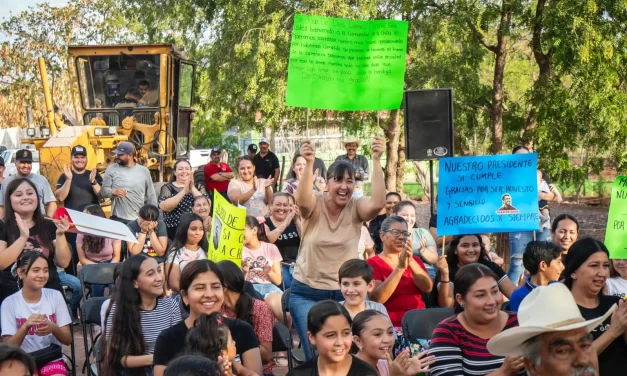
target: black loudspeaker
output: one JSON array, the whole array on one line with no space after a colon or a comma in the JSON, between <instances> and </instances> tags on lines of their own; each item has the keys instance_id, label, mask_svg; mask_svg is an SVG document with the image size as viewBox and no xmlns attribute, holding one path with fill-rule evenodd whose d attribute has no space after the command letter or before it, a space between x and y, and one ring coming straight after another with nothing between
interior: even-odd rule
<instances>
[{"instance_id":1,"label":"black loudspeaker","mask_svg":"<svg viewBox=\"0 0 627 376\"><path fill-rule=\"evenodd\" d=\"M454 129L453 124L453 100L452 89L430 89L426 90L418 90L404 91L404 116L406 160L431 160L443 157L450 157L454 155L453 142Z\"/></svg>"}]
</instances>

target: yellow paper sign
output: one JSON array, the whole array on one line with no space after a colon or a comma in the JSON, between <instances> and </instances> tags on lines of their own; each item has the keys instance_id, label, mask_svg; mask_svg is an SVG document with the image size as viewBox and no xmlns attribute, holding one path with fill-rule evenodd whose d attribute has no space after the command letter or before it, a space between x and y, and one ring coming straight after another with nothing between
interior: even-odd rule
<instances>
[{"instance_id":1,"label":"yellow paper sign","mask_svg":"<svg viewBox=\"0 0 627 376\"><path fill-rule=\"evenodd\" d=\"M209 260L216 262L227 260L231 261L241 267L246 215L246 210L230 204L221 194L214 190L214 214L212 218L212 232L209 241Z\"/></svg>"}]
</instances>

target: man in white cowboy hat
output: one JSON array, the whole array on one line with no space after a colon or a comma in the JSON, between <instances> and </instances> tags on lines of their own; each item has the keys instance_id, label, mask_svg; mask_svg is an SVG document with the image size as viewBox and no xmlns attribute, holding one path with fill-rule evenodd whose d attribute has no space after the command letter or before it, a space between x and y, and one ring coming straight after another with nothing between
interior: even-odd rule
<instances>
[{"instance_id":1,"label":"man in white cowboy hat","mask_svg":"<svg viewBox=\"0 0 627 376\"><path fill-rule=\"evenodd\" d=\"M600 325L616 310L616 305L600 317L585 321L571 293L566 286L560 283L555 283L550 285L537 287L522 301L518 313L519 326L499 333L488 342L487 347L492 354L499 356L523 356L528 375L535 376L599 376L598 359L591 332ZM621 306L620 312L626 308Z\"/></svg>"},{"instance_id":2,"label":"man in white cowboy hat","mask_svg":"<svg viewBox=\"0 0 627 376\"><path fill-rule=\"evenodd\" d=\"M369 179L369 170L368 161L366 157L362 155L358 155L357 152L361 142L355 136L350 136L342 142L347 152L345 155L341 155L336 158L336 161L346 161L350 163L354 166L356 173L356 182L353 197L359 197L363 196L363 183Z\"/></svg>"}]
</instances>

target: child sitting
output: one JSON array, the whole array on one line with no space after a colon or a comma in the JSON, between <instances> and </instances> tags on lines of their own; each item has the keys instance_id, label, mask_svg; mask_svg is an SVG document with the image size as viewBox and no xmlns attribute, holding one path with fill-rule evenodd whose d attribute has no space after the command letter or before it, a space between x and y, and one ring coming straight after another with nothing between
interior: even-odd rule
<instances>
[{"instance_id":1,"label":"child sitting","mask_svg":"<svg viewBox=\"0 0 627 376\"><path fill-rule=\"evenodd\" d=\"M373 301L367 300L367 295L372 292L374 285L374 273L372 268L366 261L359 259L352 259L343 263L339 270L339 283L341 292L345 300L340 303L347 309L352 319L359 313L367 309L372 309L383 313L388 316L387 310L383 304Z\"/></svg>"},{"instance_id":2,"label":"child sitting","mask_svg":"<svg viewBox=\"0 0 627 376\"><path fill-rule=\"evenodd\" d=\"M510 298L510 311L517 312L520 304L525 297L534 289L538 286L545 286L550 283L558 281L564 268L562 261L562 256L561 249L551 242L537 241L531 241L527 246L523 255L523 264L525 269L529 272L530 276L524 285L513 292Z\"/></svg>"},{"instance_id":3,"label":"child sitting","mask_svg":"<svg viewBox=\"0 0 627 376\"><path fill-rule=\"evenodd\" d=\"M195 322L194 326L190 329L185 338L185 355L201 355L219 364L223 374L242 375L252 375L255 373L242 366L237 359L237 350L229 328L221 314L217 311L208 315L202 314ZM230 368L231 372L227 372Z\"/></svg>"},{"instance_id":4,"label":"child sitting","mask_svg":"<svg viewBox=\"0 0 627 376\"><path fill-rule=\"evenodd\" d=\"M24 251L17 261L17 272L22 289L3 300L0 310L3 342L20 347L23 350L30 353L47 348L54 354L54 348L58 348L58 358L39 366L37 374L42 375L70 375L63 361L61 350L61 344L68 346L72 343L72 337L69 326L71 318L63 296L58 290L44 288L49 279L49 263L43 253L36 251Z\"/></svg>"}]
</instances>

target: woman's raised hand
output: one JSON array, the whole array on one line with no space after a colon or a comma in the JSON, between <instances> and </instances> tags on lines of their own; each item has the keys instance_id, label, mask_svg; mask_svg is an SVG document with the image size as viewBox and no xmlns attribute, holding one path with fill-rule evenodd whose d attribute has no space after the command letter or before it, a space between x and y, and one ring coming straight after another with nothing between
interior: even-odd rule
<instances>
[{"instance_id":1,"label":"woman's raised hand","mask_svg":"<svg viewBox=\"0 0 627 376\"><path fill-rule=\"evenodd\" d=\"M382 137L376 136L375 136L371 146L372 155L373 159L375 159L379 160L383 154L385 150L385 141Z\"/></svg>"},{"instance_id":2,"label":"woman's raised hand","mask_svg":"<svg viewBox=\"0 0 627 376\"><path fill-rule=\"evenodd\" d=\"M315 158L315 146L311 141L307 140L306 140L301 144L300 149L300 154L307 162L312 163L314 162Z\"/></svg>"}]
</instances>

